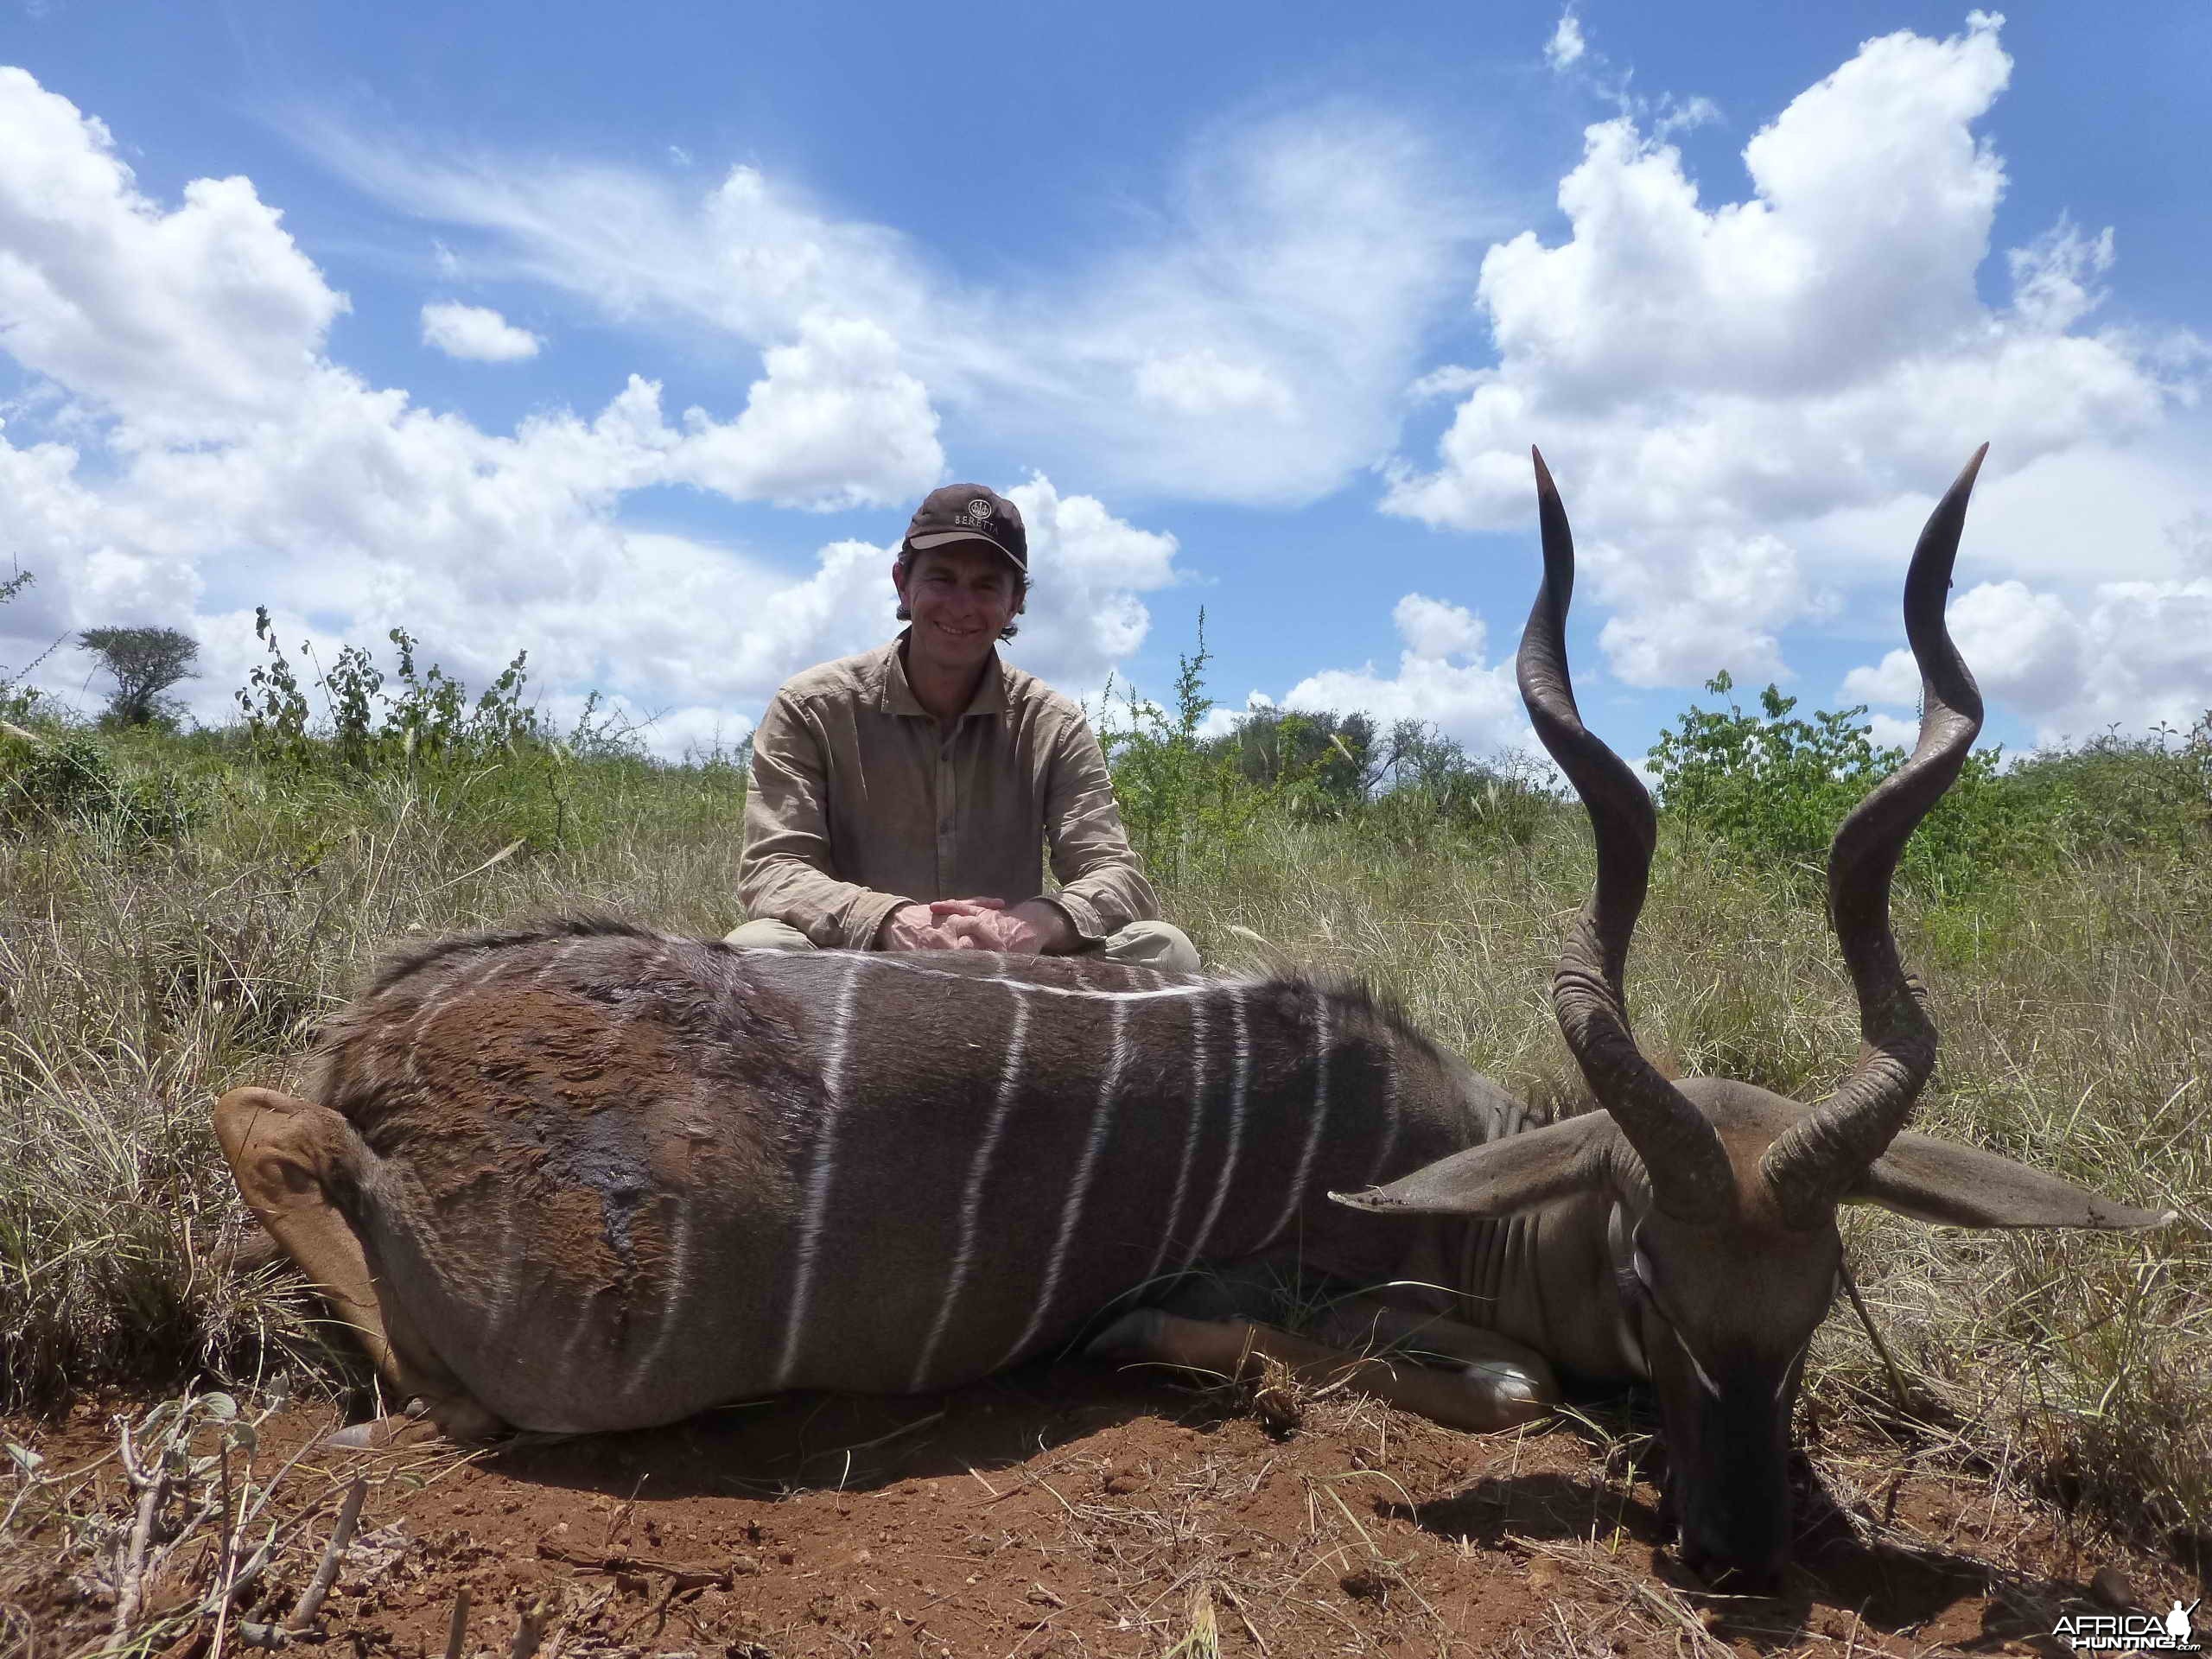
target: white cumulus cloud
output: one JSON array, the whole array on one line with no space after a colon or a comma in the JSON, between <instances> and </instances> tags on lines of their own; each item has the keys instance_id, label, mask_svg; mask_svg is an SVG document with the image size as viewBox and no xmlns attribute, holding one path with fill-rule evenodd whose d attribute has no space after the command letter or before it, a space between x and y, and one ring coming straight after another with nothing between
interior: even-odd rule
<instances>
[{"instance_id":1,"label":"white cumulus cloud","mask_svg":"<svg viewBox=\"0 0 2212 1659\"><path fill-rule=\"evenodd\" d=\"M1300 681L1279 699L1255 691L1249 704L1309 711L1364 712L1382 728L1405 718L1428 723L1479 753L1518 744L1527 737L1511 663L1485 664L1486 631L1483 620L1460 606L1414 593L1401 597L1392 618L1403 645L1395 673L1382 673L1371 662L1355 669L1325 669Z\"/></svg>"},{"instance_id":2,"label":"white cumulus cloud","mask_svg":"<svg viewBox=\"0 0 2212 1659\"><path fill-rule=\"evenodd\" d=\"M193 180L178 207L166 210L140 193L106 126L43 88L22 68L0 67L0 345L23 366L104 413L127 411L134 429L151 437L236 432L242 423L280 412L319 354L327 325L349 302L331 289L245 178Z\"/></svg>"},{"instance_id":3,"label":"white cumulus cloud","mask_svg":"<svg viewBox=\"0 0 2212 1659\"><path fill-rule=\"evenodd\" d=\"M918 496L938 482L945 461L938 437L938 420L923 384L902 366L895 341L872 321L813 314L800 321L798 340L765 353L766 376L750 387L746 408L734 422L718 426L702 409L686 411L690 436L673 458L671 475L741 499L764 497L781 505L820 509L887 505Z\"/></svg>"},{"instance_id":4,"label":"white cumulus cloud","mask_svg":"<svg viewBox=\"0 0 2212 1659\"><path fill-rule=\"evenodd\" d=\"M1953 636L1986 696L2031 716L2039 742L2078 741L2114 725L2135 734L2160 722L2184 729L2212 708L2212 656L2204 646L2212 635L2212 578L2097 583L2085 600L2073 602L2016 581L1981 583L1954 600L1948 617ZM1843 681L1843 695L1854 701L1910 709L1920 695L1919 676L1908 651L1894 650L1878 664L1854 668Z\"/></svg>"},{"instance_id":5,"label":"white cumulus cloud","mask_svg":"<svg viewBox=\"0 0 2212 1659\"><path fill-rule=\"evenodd\" d=\"M2193 395L2194 341L2090 327L2116 256L2111 234L2060 223L2006 257L2011 302L1992 307L1976 290L2005 178L2002 158L1976 129L2011 77L1995 17L1975 12L1962 33L1941 41L1903 32L1866 41L1851 60L1796 98L1743 149L1749 194L1708 204L1675 148L1643 132L1631 114L1590 126L1582 159L1558 190L1570 233L1554 245L1528 231L1490 247L1476 293L1498 353L1493 366L1433 374L1418 389L1459 398L1432 467L1393 462L1385 509L1443 527L1518 528L1529 515L1529 442L1540 442L1582 530L1602 538L1601 594L1623 607L1602 636L1611 667L1637 684L1695 683L1719 664L1779 674L1787 630L1854 597L1886 604L1930 499L1980 442L1993 443L1970 542L2004 513L2012 480L2069 503L2049 524L2108 506L2113 454L2158 430L2174 405ZM2193 493L2171 475L2151 493L2168 512ZM2025 558L2050 536L2031 526Z\"/></svg>"},{"instance_id":6,"label":"white cumulus cloud","mask_svg":"<svg viewBox=\"0 0 2212 1659\"><path fill-rule=\"evenodd\" d=\"M18 72L0 72L0 348L34 378L0 426L0 514L7 550L38 581L0 613L0 663L17 670L61 634L108 622L176 625L200 639L203 675L186 688L202 718L226 718L230 691L260 658L252 607L266 603L296 663L303 640L327 664L340 643L376 644L388 627L406 626L448 669L480 685L522 647L552 709L574 709L586 688L603 688L632 711L665 715L661 746L740 737L777 683L810 663L881 641L893 631L892 545L842 539L799 556L643 529L623 520L626 496L670 484L799 508L906 505L945 471L931 398L880 323L821 308L779 321L741 410L728 420L697 407L670 419L658 383L633 374L594 412L544 410L502 434L371 383L327 356L327 326L345 304L245 180L192 183L172 205L137 192L106 128ZM1176 580L1175 543L1040 477L1014 493L1032 518L1036 587L1017 659L1050 677L1094 684L1139 644L1149 622L1141 595ZM40 671L42 688L75 694L83 670L66 652Z\"/></svg>"},{"instance_id":7,"label":"white cumulus cloud","mask_svg":"<svg viewBox=\"0 0 2212 1659\"><path fill-rule=\"evenodd\" d=\"M454 302L425 302L421 310L422 336L424 344L457 359L489 362L515 361L536 357L543 346L538 335L509 323L497 309Z\"/></svg>"},{"instance_id":8,"label":"white cumulus cloud","mask_svg":"<svg viewBox=\"0 0 2212 1659\"><path fill-rule=\"evenodd\" d=\"M1663 567L1637 557L1610 540L1593 542L1582 550L1582 563L1592 572L1598 597L1616 609L1600 632L1599 643L1613 671L1629 684L1646 687L1700 682L1722 668L1739 678L1787 677L1777 634L1782 625L1828 609L1824 598L1808 587L1794 549L1775 537L1708 531Z\"/></svg>"}]
</instances>

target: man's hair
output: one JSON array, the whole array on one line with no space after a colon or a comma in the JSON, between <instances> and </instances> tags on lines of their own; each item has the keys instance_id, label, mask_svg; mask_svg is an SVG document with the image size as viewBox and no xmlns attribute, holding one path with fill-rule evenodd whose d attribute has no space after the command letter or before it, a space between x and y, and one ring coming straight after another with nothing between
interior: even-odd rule
<instances>
[{"instance_id":1,"label":"man's hair","mask_svg":"<svg viewBox=\"0 0 2212 1659\"><path fill-rule=\"evenodd\" d=\"M1009 560L1009 570L1014 583L1014 613L1017 617L1025 607L1030 584L1027 571L1011 568ZM895 556L894 566L902 577L910 577L912 566L918 555L910 544L902 543ZM903 622L912 620L911 608L902 595L895 610L895 619ZM1010 640L1019 632L1018 622L1011 620L999 632L998 639L1001 641Z\"/></svg>"}]
</instances>

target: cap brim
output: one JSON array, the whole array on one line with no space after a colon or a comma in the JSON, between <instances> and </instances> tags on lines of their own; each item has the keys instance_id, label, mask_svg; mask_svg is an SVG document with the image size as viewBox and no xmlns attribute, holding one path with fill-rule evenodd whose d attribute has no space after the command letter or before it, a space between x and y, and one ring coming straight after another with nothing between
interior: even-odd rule
<instances>
[{"instance_id":1,"label":"cap brim","mask_svg":"<svg viewBox=\"0 0 2212 1659\"><path fill-rule=\"evenodd\" d=\"M1027 569L1024 562L1009 549L994 538L972 530L954 530L928 532L919 536L909 536L905 543L917 552L963 543L973 543L986 546L1000 553L1020 569Z\"/></svg>"}]
</instances>

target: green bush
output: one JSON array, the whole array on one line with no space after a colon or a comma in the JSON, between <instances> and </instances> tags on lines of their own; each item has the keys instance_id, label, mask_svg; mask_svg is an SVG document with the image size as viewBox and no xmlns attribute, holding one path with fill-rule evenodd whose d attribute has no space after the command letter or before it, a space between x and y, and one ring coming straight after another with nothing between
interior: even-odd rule
<instances>
[{"instance_id":1,"label":"green bush","mask_svg":"<svg viewBox=\"0 0 2212 1659\"><path fill-rule=\"evenodd\" d=\"M1758 712L1749 714L1732 700L1724 711L1692 705L1649 752L1662 809L1751 862L1816 879L1822 872L1834 833L1849 812L1906 758L1904 749L1874 745L1863 705L1800 717L1796 702L1770 684L1760 694ZM1899 867L1902 880L1939 893L1962 893L2004 868L2045 861L2056 843L2053 798L2021 791L2009 782L1999 747L1970 753L1958 779L1909 841ZM1725 671L1707 683L1706 690L1725 696L1735 688Z\"/></svg>"},{"instance_id":2,"label":"green bush","mask_svg":"<svg viewBox=\"0 0 2212 1659\"><path fill-rule=\"evenodd\" d=\"M1234 755L1199 738L1198 729L1214 703L1204 692L1204 670L1211 656L1205 643L1205 614L1200 610L1196 653L1179 658L1173 711L1125 690L1117 713L1110 681L1096 725L1130 839L1156 880L1177 880L1225 872L1236 861L1263 812L1279 791L1246 781Z\"/></svg>"},{"instance_id":3,"label":"green bush","mask_svg":"<svg viewBox=\"0 0 2212 1659\"><path fill-rule=\"evenodd\" d=\"M1253 790L1276 793L1288 805L1310 819L1325 822L1356 810L1363 801L1376 773L1374 721L1364 714L1262 708L1239 716L1233 732L1208 740L1203 746L1211 755L1232 760L1238 777Z\"/></svg>"},{"instance_id":4,"label":"green bush","mask_svg":"<svg viewBox=\"0 0 2212 1659\"><path fill-rule=\"evenodd\" d=\"M2141 737L2129 738L2112 730L2075 747L2037 752L2003 776L2000 785L2020 808L2050 824L2069 850L2094 854L2153 848L2201 851L2212 828L2212 712L2184 734L2163 726Z\"/></svg>"},{"instance_id":5,"label":"green bush","mask_svg":"<svg viewBox=\"0 0 2212 1659\"><path fill-rule=\"evenodd\" d=\"M389 630L397 662L388 677L366 649L346 645L327 671L302 645L324 706L318 720L300 675L281 647L266 607L257 607L255 629L267 656L235 694L247 747L296 803L315 802L317 813L328 810L327 794L352 791L373 780L392 786L442 818L509 849L546 849L590 838L591 789L577 790L579 762L602 761L635 767L648 766L636 728L603 710L595 691L565 737L525 700L527 651L518 652L498 677L473 701L467 685L435 663L421 666L417 639L403 626Z\"/></svg>"},{"instance_id":6,"label":"green bush","mask_svg":"<svg viewBox=\"0 0 2212 1659\"><path fill-rule=\"evenodd\" d=\"M1403 852L1441 843L1476 853L1492 848L1527 849L1560 804L1548 767L1525 753L1503 753L1486 761L1469 757L1462 745L1421 721L1401 721L1392 729L1383 764L1362 804L1357 827L1365 835Z\"/></svg>"},{"instance_id":7,"label":"green bush","mask_svg":"<svg viewBox=\"0 0 2212 1659\"><path fill-rule=\"evenodd\" d=\"M396 765L429 766L443 761L471 763L557 741L540 715L523 702L528 652L520 651L472 705L466 685L435 663L417 668L418 641L404 626L390 629L387 638L398 652L395 674L388 679L365 649L346 645L327 672L319 670L315 684L324 694L326 719L318 724L297 675L283 651L266 607L256 607L256 632L270 660L249 671L247 683L234 694L253 747L268 759L299 767L330 763L357 771ZM596 753L621 749L620 732L598 715L594 692L577 733ZM302 654L314 662L312 646L302 645Z\"/></svg>"},{"instance_id":8,"label":"green bush","mask_svg":"<svg viewBox=\"0 0 2212 1659\"><path fill-rule=\"evenodd\" d=\"M0 734L0 830L22 831L39 825L67 824L92 830L126 844L174 841L188 830L201 810L194 791L175 770L163 765L134 775L118 770L105 746L86 733L61 732L44 736L29 733Z\"/></svg>"}]
</instances>

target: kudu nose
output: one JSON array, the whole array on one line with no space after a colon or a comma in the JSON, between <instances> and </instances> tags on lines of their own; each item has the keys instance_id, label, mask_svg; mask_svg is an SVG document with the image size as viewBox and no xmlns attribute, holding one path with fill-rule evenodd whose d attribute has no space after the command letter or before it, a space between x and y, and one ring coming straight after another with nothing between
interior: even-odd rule
<instances>
[{"instance_id":1,"label":"kudu nose","mask_svg":"<svg viewBox=\"0 0 2212 1659\"><path fill-rule=\"evenodd\" d=\"M1683 1564L1713 1591L1725 1594L1764 1596L1778 1592L1788 1562L1787 1539L1745 1546L1746 1541L1728 1541L1686 1529L1681 1540L1681 1554Z\"/></svg>"}]
</instances>

